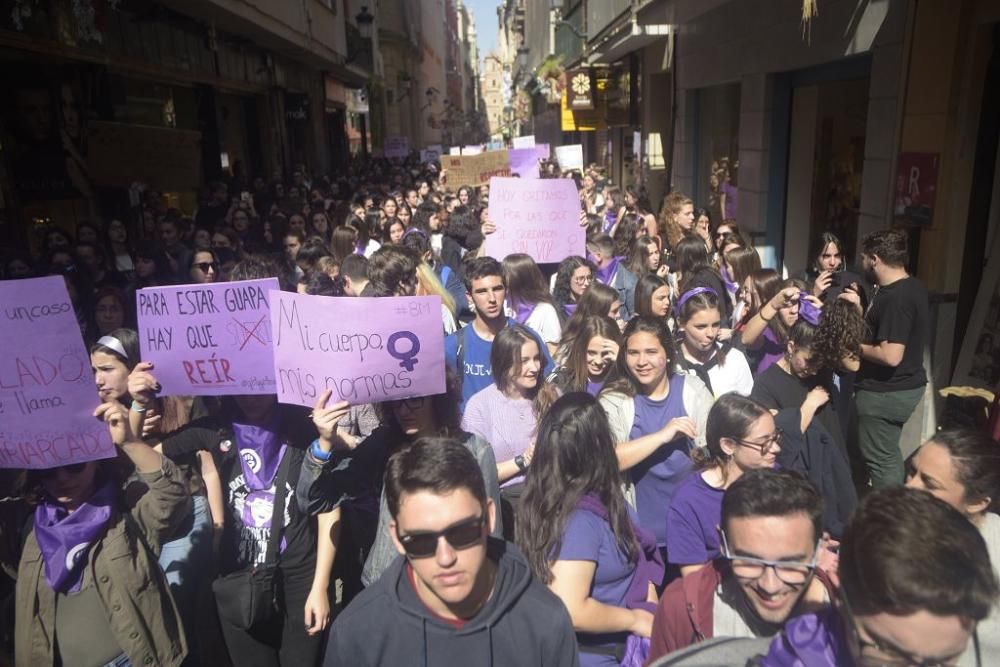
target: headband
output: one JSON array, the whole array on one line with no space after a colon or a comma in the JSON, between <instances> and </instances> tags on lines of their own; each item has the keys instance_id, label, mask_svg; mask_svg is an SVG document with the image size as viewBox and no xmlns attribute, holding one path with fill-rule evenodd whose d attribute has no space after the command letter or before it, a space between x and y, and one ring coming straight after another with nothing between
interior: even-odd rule
<instances>
[{"instance_id":1,"label":"headband","mask_svg":"<svg viewBox=\"0 0 1000 667\"><path fill-rule=\"evenodd\" d=\"M408 236L416 234L421 236L427 239L427 234L421 229L414 227L409 227L404 233L402 237L404 240Z\"/></svg>"},{"instance_id":2,"label":"headband","mask_svg":"<svg viewBox=\"0 0 1000 667\"><path fill-rule=\"evenodd\" d=\"M683 305L692 298L700 294L711 294L718 298L718 294L714 289L707 287L695 287L685 292L678 300L675 306L675 314L679 317Z\"/></svg>"},{"instance_id":3,"label":"headband","mask_svg":"<svg viewBox=\"0 0 1000 667\"><path fill-rule=\"evenodd\" d=\"M808 292L800 292L799 303L799 318L804 320L814 326L819 326L822 314L822 310L806 299Z\"/></svg>"},{"instance_id":4,"label":"headband","mask_svg":"<svg viewBox=\"0 0 1000 667\"><path fill-rule=\"evenodd\" d=\"M97 342L98 345L111 349L127 361L130 359L124 348L122 343L118 339L111 336L102 336Z\"/></svg>"}]
</instances>

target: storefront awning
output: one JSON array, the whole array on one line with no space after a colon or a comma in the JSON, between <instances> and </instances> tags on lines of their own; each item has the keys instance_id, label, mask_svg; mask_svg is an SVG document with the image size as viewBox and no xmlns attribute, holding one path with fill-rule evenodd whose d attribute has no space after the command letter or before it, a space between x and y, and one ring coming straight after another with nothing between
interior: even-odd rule
<instances>
[{"instance_id":1,"label":"storefront awning","mask_svg":"<svg viewBox=\"0 0 1000 667\"><path fill-rule=\"evenodd\" d=\"M658 41L666 39L670 35L671 25L665 24L641 25L632 21L623 29L595 48L587 59L589 64L610 64L619 60L629 53L636 51Z\"/></svg>"}]
</instances>

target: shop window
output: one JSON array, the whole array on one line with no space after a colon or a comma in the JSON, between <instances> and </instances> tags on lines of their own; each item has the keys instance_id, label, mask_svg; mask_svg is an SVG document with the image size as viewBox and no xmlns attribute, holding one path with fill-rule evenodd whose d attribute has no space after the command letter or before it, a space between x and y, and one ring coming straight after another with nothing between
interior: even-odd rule
<instances>
[{"instance_id":1,"label":"shop window","mask_svg":"<svg viewBox=\"0 0 1000 667\"><path fill-rule=\"evenodd\" d=\"M715 223L728 219L739 219L738 194L739 145L740 85L735 83L698 90L696 123L697 159L694 199L697 207L704 207L708 209L710 219Z\"/></svg>"}]
</instances>

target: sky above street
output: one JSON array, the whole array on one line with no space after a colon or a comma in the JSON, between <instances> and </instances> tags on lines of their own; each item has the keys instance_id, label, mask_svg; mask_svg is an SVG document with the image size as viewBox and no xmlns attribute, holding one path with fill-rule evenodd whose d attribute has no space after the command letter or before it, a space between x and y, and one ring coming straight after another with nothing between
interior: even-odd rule
<instances>
[{"instance_id":1,"label":"sky above street","mask_svg":"<svg viewBox=\"0 0 1000 667\"><path fill-rule=\"evenodd\" d=\"M466 7L472 10L475 17L475 23L477 31L477 40L481 59L493 50L496 46L498 26L496 10L499 3L497 0L463 0Z\"/></svg>"}]
</instances>

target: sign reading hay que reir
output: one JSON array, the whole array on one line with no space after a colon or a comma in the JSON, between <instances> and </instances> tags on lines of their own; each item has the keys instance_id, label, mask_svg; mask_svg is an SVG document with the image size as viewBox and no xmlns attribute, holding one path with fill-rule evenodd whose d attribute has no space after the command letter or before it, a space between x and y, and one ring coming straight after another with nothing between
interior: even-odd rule
<instances>
[{"instance_id":1,"label":"sign reading hay que reir","mask_svg":"<svg viewBox=\"0 0 1000 667\"><path fill-rule=\"evenodd\" d=\"M0 282L0 338L4 346L4 354L0 358L0 468L48 468L115 456L115 449L105 424L91 415L100 401L95 387L89 356L83 342L75 313L62 276Z\"/></svg>"},{"instance_id":2,"label":"sign reading hay que reir","mask_svg":"<svg viewBox=\"0 0 1000 667\"><path fill-rule=\"evenodd\" d=\"M162 395L274 394L273 357L271 342L270 291L278 288L277 278L259 280L149 288L137 291L138 332L143 361L154 362L154 372L163 389Z\"/></svg>"},{"instance_id":3,"label":"sign reading hay que reir","mask_svg":"<svg viewBox=\"0 0 1000 667\"><path fill-rule=\"evenodd\" d=\"M376 298L303 295L273 291L271 319L274 336L274 372L277 382L276 392L280 402L312 407L326 389L332 389L331 403L344 400L354 405L443 393L445 389L445 371L441 300L439 296Z\"/></svg>"}]
</instances>

